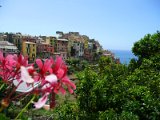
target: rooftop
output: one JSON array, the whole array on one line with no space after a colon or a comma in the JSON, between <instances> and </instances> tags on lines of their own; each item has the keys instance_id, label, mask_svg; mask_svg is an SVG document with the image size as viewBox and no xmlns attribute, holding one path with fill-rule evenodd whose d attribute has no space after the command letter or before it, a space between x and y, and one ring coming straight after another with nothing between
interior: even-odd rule
<instances>
[{"instance_id":1,"label":"rooftop","mask_svg":"<svg viewBox=\"0 0 160 120\"><path fill-rule=\"evenodd\" d=\"M13 46L15 45L7 41L0 41L0 45L4 45Z\"/></svg>"}]
</instances>

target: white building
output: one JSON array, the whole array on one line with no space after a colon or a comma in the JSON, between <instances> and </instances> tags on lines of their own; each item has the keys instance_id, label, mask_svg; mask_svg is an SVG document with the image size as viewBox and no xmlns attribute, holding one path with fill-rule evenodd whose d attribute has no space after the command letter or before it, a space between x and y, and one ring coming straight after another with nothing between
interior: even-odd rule
<instances>
[{"instance_id":1,"label":"white building","mask_svg":"<svg viewBox=\"0 0 160 120\"><path fill-rule=\"evenodd\" d=\"M5 55L8 54L17 54L19 52L17 47L13 44L8 42L9 41L0 41L0 51L2 51Z\"/></svg>"}]
</instances>

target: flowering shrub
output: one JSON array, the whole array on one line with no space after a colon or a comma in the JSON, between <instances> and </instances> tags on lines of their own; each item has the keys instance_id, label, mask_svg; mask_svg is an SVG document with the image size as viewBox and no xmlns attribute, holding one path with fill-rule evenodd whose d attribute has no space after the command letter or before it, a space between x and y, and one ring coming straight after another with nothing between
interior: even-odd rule
<instances>
[{"instance_id":1,"label":"flowering shrub","mask_svg":"<svg viewBox=\"0 0 160 120\"><path fill-rule=\"evenodd\" d=\"M0 76L2 80L0 81L4 84L1 84L0 88L0 92L1 90L6 83L8 85L5 89L5 96L1 101L1 106L0 111L4 110L3 109L8 107L10 103L14 100L19 100L23 98L24 96L33 94L39 96L41 96L37 102L33 102L36 109L42 108L45 104L48 99L49 94L50 95L52 96L50 102L50 108L53 108L55 105L55 94L59 94L57 93L60 92L63 94L67 93L66 92L65 88L67 88L71 95L76 88L76 87L74 83L70 81L70 80L67 75L67 67L64 62L60 56L57 56L55 61L53 58L52 58L44 60L44 62L40 59L36 59L35 63L28 64L28 58L22 55L16 56L18 55L11 55L3 56L3 52L0 52ZM25 91L21 91L17 93L18 90L21 85L24 85L29 89Z\"/></svg>"}]
</instances>

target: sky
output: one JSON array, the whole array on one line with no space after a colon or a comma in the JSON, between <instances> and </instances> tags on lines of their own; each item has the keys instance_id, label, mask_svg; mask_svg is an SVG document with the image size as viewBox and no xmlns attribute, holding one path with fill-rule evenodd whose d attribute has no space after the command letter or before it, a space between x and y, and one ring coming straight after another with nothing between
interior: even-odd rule
<instances>
[{"instance_id":1,"label":"sky","mask_svg":"<svg viewBox=\"0 0 160 120\"><path fill-rule=\"evenodd\" d=\"M131 50L134 43L144 37L148 33L152 34L159 30L160 32L160 0L0 0L0 32L20 32L23 34L37 35L56 36L56 31L63 31L64 33L71 32L79 32L80 34L89 36L92 39L98 40L104 49L125 50Z\"/></svg>"}]
</instances>

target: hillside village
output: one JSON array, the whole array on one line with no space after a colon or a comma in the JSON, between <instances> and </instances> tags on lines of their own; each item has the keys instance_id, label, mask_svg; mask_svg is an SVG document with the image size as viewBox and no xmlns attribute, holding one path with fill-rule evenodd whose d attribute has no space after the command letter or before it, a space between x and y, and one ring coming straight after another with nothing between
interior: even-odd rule
<instances>
[{"instance_id":1,"label":"hillside village","mask_svg":"<svg viewBox=\"0 0 160 120\"><path fill-rule=\"evenodd\" d=\"M66 60L70 58L74 58L83 59L91 62L96 60L101 56L108 56L110 57L117 62L120 60L115 58L113 53L107 50L103 50L102 46L98 41L94 39L90 39L87 35L82 35L78 32L74 32L64 33L60 31L57 31L56 33L58 37L52 36L38 36L24 35L20 33L0 33L0 49L5 55L10 54L23 54L24 56L28 56L29 61L33 61L37 58L45 59L51 57L49 56L55 57L56 55L60 55L62 56L64 60Z\"/></svg>"}]
</instances>

